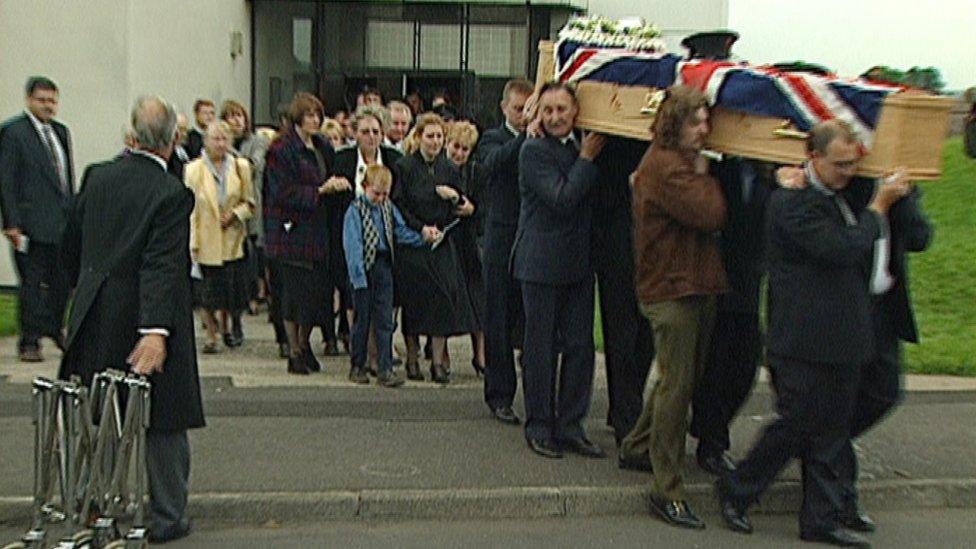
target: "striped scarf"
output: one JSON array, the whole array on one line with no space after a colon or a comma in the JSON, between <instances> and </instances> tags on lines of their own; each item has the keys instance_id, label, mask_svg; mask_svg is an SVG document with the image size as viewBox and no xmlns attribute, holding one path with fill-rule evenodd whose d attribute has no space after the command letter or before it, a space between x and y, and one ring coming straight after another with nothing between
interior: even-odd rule
<instances>
[{"instance_id":1,"label":"striped scarf","mask_svg":"<svg viewBox=\"0 0 976 549\"><path fill-rule=\"evenodd\" d=\"M371 216L371 210L373 206L365 194L356 198L355 203L361 217L363 226L363 254L365 271L369 271L375 262L379 238L379 234ZM384 230L388 247L392 258L394 248L392 209L391 203L387 200L380 206L384 225Z\"/></svg>"}]
</instances>

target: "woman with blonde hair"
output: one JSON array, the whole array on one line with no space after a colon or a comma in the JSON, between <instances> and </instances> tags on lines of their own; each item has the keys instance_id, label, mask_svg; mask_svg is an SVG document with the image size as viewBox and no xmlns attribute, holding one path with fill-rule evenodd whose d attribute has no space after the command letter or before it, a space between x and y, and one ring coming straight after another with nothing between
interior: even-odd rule
<instances>
[{"instance_id":1,"label":"woman with blonde hair","mask_svg":"<svg viewBox=\"0 0 976 549\"><path fill-rule=\"evenodd\" d=\"M478 141L479 133L476 127L468 121L456 121L447 132L445 152L448 158L460 173L459 190L473 203L475 210L474 214L464 219L450 234L458 253L474 315L475 330L471 334L473 354L472 365L477 375L483 375L485 362L485 342L482 325L486 299L482 267L480 240L483 234L483 212L481 200L483 196L486 174L482 166L472 154ZM449 358L445 357L445 362L449 362Z\"/></svg>"},{"instance_id":2,"label":"woman with blonde hair","mask_svg":"<svg viewBox=\"0 0 976 549\"><path fill-rule=\"evenodd\" d=\"M203 154L185 166L184 181L194 194L196 203L190 219L190 250L193 261L198 264L202 279L196 283L196 297L207 331L207 340L202 349L205 354L218 352L216 313L219 313L220 327L226 345L233 348L241 343L231 334L231 319L246 306L248 297L248 273L244 260L244 243L247 236L246 222L253 214L255 206L250 165L247 160L234 158L230 153L233 134L229 125L222 121L210 125L205 132Z\"/></svg>"},{"instance_id":3,"label":"woman with blonde hair","mask_svg":"<svg viewBox=\"0 0 976 549\"><path fill-rule=\"evenodd\" d=\"M450 383L450 373L444 362L446 340L450 336L475 332L475 319L462 267L452 238L446 238L429 249L409 248L397 249L397 283L401 289L400 300L403 307L402 330L407 342L407 373L409 379L423 379L418 366L419 334L431 336L431 375L433 381L443 384ZM459 188L459 173L443 153L445 125L439 115L425 114L419 117L415 128L406 143L407 154L396 163L401 177L391 195L409 227L419 232L450 231L457 227L458 218L471 216L474 212L474 205Z\"/></svg>"},{"instance_id":4,"label":"woman with blonde hair","mask_svg":"<svg viewBox=\"0 0 976 549\"><path fill-rule=\"evenodd\" d=\"M326 118L322 124L320 130L320 134L328 140L335 151L345 147L346 146L345 133L342 124L336 120L331 118Z\"/></svg>"}]
</instances>

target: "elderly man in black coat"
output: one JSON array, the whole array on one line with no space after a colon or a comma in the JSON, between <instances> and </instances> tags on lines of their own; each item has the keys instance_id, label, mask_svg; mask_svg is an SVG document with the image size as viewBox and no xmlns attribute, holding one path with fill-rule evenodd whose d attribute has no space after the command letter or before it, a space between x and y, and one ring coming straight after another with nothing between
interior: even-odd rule
<instances>
[{"instance_id":1,"label":"elderly man in black coat","mask_svg":"<svg viewBox=\"0 0 976 549\"><path fill-rule=\"evenodd\" d=\"M77 373L87 385L96 373L110 366L148 376L151 383L151 422L147 435L147 465L150 487L151 541L165 541L185 536L189 531L186 509L190 458L187 430L204 426L195 348L190 283L189 216L194 206L193 194L166 170L166 161L173 150L176 120L175 109L158 97L139 98L132 113L132 125L137 144L130 154L87 168L63 244L62 257L75 293L68 326L67 348L58 377L65 379Z\"/></svg>"}]
</instances>

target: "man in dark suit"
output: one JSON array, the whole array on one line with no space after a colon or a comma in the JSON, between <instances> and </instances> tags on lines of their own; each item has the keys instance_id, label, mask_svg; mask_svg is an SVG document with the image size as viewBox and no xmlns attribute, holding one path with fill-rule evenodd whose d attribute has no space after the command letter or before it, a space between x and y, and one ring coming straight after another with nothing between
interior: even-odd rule
<instances>
[{"instance_id":1,"label":"man in dark suit","mask_svg":"<svg viewBox=\"0 0 976 549\"><path fill-rule=\"evenodd\" d=\"M520 217L512 254L513 276L520 281L525 315L525 333L522 359L524 396L526 412L525 434L530 448L543 457L560 458L564 450L590 457L605 457L603 450L588 440L582 425L590 403L594 362L593 325L594 285L590 259L591 207L585 200L598 179L599 171L593 162L603 147L606 138L594 132L586 135L580 144L572 131L579 106L571 89L560 83L549 83L540 90L537 116L528 127L529 135L544 132L544 137L528 140L523 144L519 160ZM557 367L559 353L563 358Z\"/></svg>"},{"instance_id":2,"label":"man in dark suit","mask_svg":"<svg viewBox=\"0 0 976 549\"><path fill-rule=\"evenodd\" d=\"M26 84L26 109L24 113L0 125L0 202L2 209L4 234L13 245L15 262L20 280L19 307L20 334L19 347L20 360L27 362L42 361L39 340L43 336L51 337L59 347L63 347L62 323L68 294L62 271L58 263L58 252L73 197L73 168L70 138L67 127L53 119L57 113L59 94L56 84L45 77L31 77Z\"/></svg>"},{"instance_id":3,"label":"man in dark suit","mask_svg":"<svg viewBox=\"0 0 976 549\"><path fill-rule=\"evenodd\" d=\"M479 144L477 150L488 173L485 192L487 211L484 233L484 255L483 262L485 293L492 298L486 301L484 314L485 354L486 363L484 386L485 401L495 418L506 424L519 425L520 420L511 407L518 386L513 350L522 328L523 316L518 285L511 276L509 264L519 216L518 156L525 139L525 120L523 109L533 90L531 83L524 79L513 79L505 84L501 106L505 120L500 127L486 131Z\"/></svg>"},{"instance_id":4,"label":"man in dark suit","mask_svg":"<svg viewBox=\"0 0 976 549\"><path fill-rule=\"evenodd\" d=\"M96 373L110 366L148 376L151 383L151 421L147 434L147 466L150 490L150 541L165 541L185 536L190 531L186 511L190 456L186 430L204 426L195 348L190 279L189 216L194 206L194 195L177 179L166 172L166 161L173 149L176 119L175 109L157 97L139 98L131 118L136 143L130 154L87 168L64 243L63 258L75 295L68 325L67 348L58 376L64 379L76 374L88 385Z\"/></svg>"},{"instance_id":5,"label":"man in dark suit","mask_svg":"<svg viewBox=\"0 0 976 549\"><path fill-rule=\"evenodd\" d=\"M193 109L195 118L193 127L188 131L187 138L187 143L185 149L189 160L197 158L201 155L204 142L204 136L208 126L216 119L216 112L214 103L208 99L198 99L194 102Z\"/></svg>"},{"instance_id":6,"label":"man in dark suit","mask_svg":"<svg viewBox=\"0 0 976 549\"><path fill-rule=\"evenodd\" d=\"M720 183L727 205L728 219L718 239L730 290L718 298L716 319L704 373L694 395L691 433L698 438L697 460L700 467L711 474L722 475L734 468L734 463L726 453L730 448L729 425L748 396L753 386L762 346L759 328L759 295L763 270L765 212L772 188L770 165L738 157L727 157L711 166L711 173Z\"/></svg>"},{"instance_id":7,"label":"man in dark suit","mask_svg":"<svg viewBox=\"0 0 976 549\"><path fill-rule=\"evenodd\" d=\"M888 287L876 287L872 301L872 323L874 330L874 358L862 366L850 427L850 439L858 437L879 422L901 400L901 341L917 343L919 338L909 292L906 252L922 252L929 246L933 228L921 209L921 191L913 187L909 193L892 205L887 215L889 229L887 270L890 276ZM875 530L875 524L859 507L856 485L858 470L856 454L849 440L839 455L837 469L842 484L843 506L841 517L845 527L869 533ZM865 181L860 185L863 203L869 200L875 188L875 181ZM891 180L880 185L901 184L905 176L902 172L896 172Z\"/></svg>"},{"instance_id":8,"label":"man in dark suit","mask_svg":"<svg viewBox=\"0 0 976 549\"><path fill-rule=\"evenodd\" d=\"M610 138L604 151L597 160L601 175L600 184L595 190L592 202L593 212L592 257L597 283L604 344L609 403L607 423L613 428L617 446L633 428L643 408L643 390L654 356L654 344L648 320L640 314L634 287L633 231L630 176L636 169L647 147L645 142L630 139ZM628 462L618 454L620 468L647 469L647 461Z\"/></svg>"},{"instance_id":9,"label":"man in dark suit","mask_svg":"<svg viewBox=\"0 0 976 549\"><path fill-rule=\"evenodd\" d=\"M865 539L842 528L842 487L834 466L850 438L850 421L862 366L873 358L874 337L871 325L870 280L880 273L878 263L871 260L877 242L883 242L885 216L892 204L910 190L904 180L880 187L866 209L857 215L840 193L849 185L860 158L857 137L847 125L835 119L812 128L807 144L809 159L804 172L809 185L801 190L776 190L768 206L769 313L768 359L775 376L778 415L737 469L716 483L724 520L732 530L747 533L753 530L744 510L763 492L792 457L801 457L803 478L803 502L800 514L800 538L845 546L869 546Z\"/></svg>"}]
</instances>

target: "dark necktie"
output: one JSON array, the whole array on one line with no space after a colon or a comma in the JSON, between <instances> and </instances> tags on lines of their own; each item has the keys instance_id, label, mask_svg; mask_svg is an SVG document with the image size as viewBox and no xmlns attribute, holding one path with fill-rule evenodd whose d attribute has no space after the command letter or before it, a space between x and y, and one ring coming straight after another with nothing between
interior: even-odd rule
<instances>
[{"instance_id":1,"label":"dark necktie","mask_svg":"<svg viewBox=\"0 0 976 549\"><path fill-rule=\"evenodd\" d=\"M44 126L43 131L45 142L58 178L62 193L67 194L67 184L63 167L53 141L54 137L52 130L50 126Z\"/></svg>"}]
</instances>

